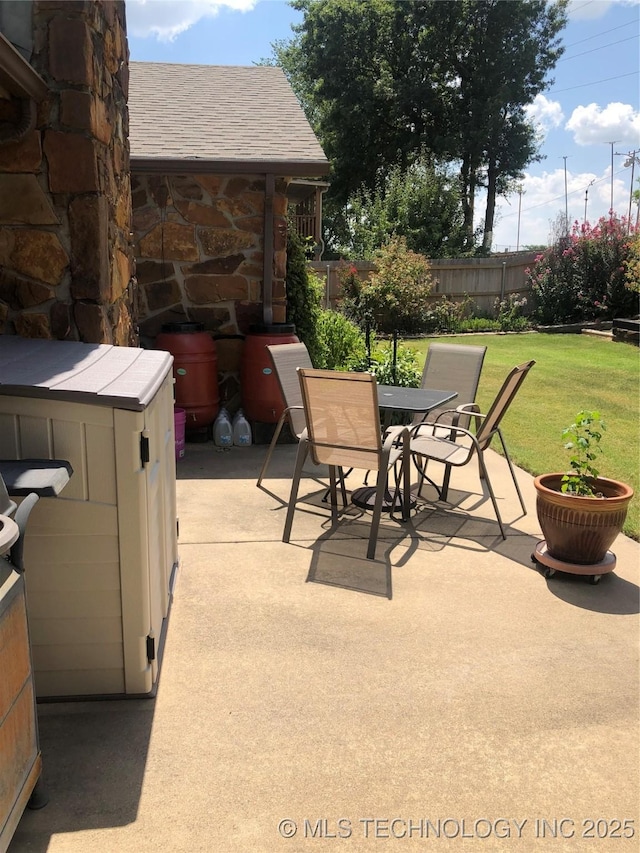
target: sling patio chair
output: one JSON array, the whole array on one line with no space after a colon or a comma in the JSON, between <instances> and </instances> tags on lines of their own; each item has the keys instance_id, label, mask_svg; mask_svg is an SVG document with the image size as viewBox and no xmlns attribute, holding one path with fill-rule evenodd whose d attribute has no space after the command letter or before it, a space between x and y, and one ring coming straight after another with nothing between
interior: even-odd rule
<instances>
[{"instance_id":1,"label":"sling patio chair","mask_svg":"<svg viewBox=\"0 0 640 853\"><path fill-rule=\"evenodd\" d=\"M279 419L260 472L256 486L260 486L268 468L273 452L284 425L287 421L293 435L299 440L306 424L299 379L296 371L298 367L305 368L312 368L312 364L307 348L304 343L289 343L285 344L270 345L266 347L271 358L285 405L284 409Z\"/></svg>"},{"instance_id":2,"label":"sling patio chair","mask_svg":"<svg viewBox=\"0 0 640 853\"><path fill-rule=\"evenodd\" d=\"M432 410L426 415L417 414L412 418L411 427L416 426L426 420L434 421L442 414L441 423L453 423L466 429L469 428L471 415L467 412L467 406L475 402L480 376L487 347L434 342L429 346L421 380L421 387L425 389L449 389L457 392L456 409L451 409L446 405ZM446 497L451 470L451 465L445 465L442 491ZM399 427L391 427L389 431L395 434Z\"/></svg>"},{"instance_id":3,"label":"sling patio chair","mask_svg":"<svg viewBox=\"0 0 640 853\"><path fill-rule=\"evenodd\" d=\"M387 488L388 473L398 460L402 460L402 471L396 482L392 514L397 502L401 508L403 520L408 519L410 479L409 430L405 427L395 446L392 436L383 441L381 433L376 381L373 374L301 368L298 372L307 427L300 438L283 536L284 543L289 541L303 467L308 456L317 465L329 465L332 524L336 524L338 519L336 473L338 468L354 468L377 471L376 493L367 552L367 559L374 559L384 495ZM402 494L399 488L402 478Z\"/></svg>"},{"instance_id":4,"label":"sling patio chair","mask_svg":"<svg viewBox=\"0 0 640 853\"><path fill-rule=\"evenodd\" d=\"M506 540L506 535L497 502L484 459L484 453L489 447L494 437L498 435L524 515L526 509L501 430L500 424L521 385L535 361L531 360L515 367L510 371L486 414L481 413L476 403L470 404L464 409L479 423L475 433L454 423L446 423L445 418L450 412L443 412L437 419L417 425L411 429L411 453L420 473L418 492L420 497L426 474L428 460L440 462L447 466L461 467L469 463L477 455L480 477L486 483L502 536ZM447 501L448 479L439 491L440 500ZM451 412L459 412L459 408Z\"/></svg>"}]
</instances>

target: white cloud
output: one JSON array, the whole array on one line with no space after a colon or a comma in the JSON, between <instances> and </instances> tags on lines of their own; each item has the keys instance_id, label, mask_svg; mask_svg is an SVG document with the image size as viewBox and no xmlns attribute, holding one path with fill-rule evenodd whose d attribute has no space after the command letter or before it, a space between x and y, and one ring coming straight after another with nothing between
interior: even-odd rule
<instances>
[{"instance_id":1,"label":"white cloud","mask_svg":"<svg viewBox=\"0 0 640 853\"><path fill-rule=\"evenodd\" d=\"M538 94L532 104L525 106L525 111L527 116L533 123L536 127L539 134L544 135L550 130L559 126L565 118L560 103L557 101L550 100L542 94Z\"/></svg>"},{"instance_id":2,"label":"white cloud","mask_svg":"<svg viewBox=\"0 0 640 853\"><path fill-rule=\"evenodd\" d=\"M574 133L574 141L581 146L609 143L614 141L618 144L632 148L640 147L640 113L635 111L631 105L616 102L608 104L603 110L597 103L576 107L564 128Z\"/></svg>"},{"instance_id":3,"label":"white cloud","mask_svg":"<svg viewBox=\"0 0 640 853\"><path fill-rule=\"evenodd\" d=\"M571 21L582 20L593 20L601 17L605 15L614 2L629 6L639 5L640 0L570 0L568 7L568 15Z\"/></svg>"},{"instance_id":4,"label":"white cloud","mask_svg":"<svg viewBox=\"0 0 640 853\"><path fill-rule=\"evenodd\" d=\"M167 42L173 41L179 34L186 31L203 18L216 16L222 8L245 12L254 8L258 0L126 0L127 31L131 35L144 38L154 36L158 41Z\"/></svg>"},{"instance_id":5,"label":"white cloud","mask_svg":"<svg viewBox=\"0 0 640 853\"><path fill-rule=\"evenodd\" d=\"M523 191L521 200L516 192L506 199L497 199L497 220L494 229L494 251L515 250L517 245L521 248L528 245L544 245L549 241L553 225L567 210L570 223L584 221L585 215L591 223L608 214L611 201L611 171L608 167L599 175L589 172L573 173L567 169L567 184L565 197L565 174L563 167L535 176L527 174L521 183ZM621 175L617 165L613 183L614 197L614 210L620 215L627 215L630 190L628 170L624 170ZM636 216L634 206L632 215ZM518 219L520 226L518 234Z\"/></svg>"}]
</instances>

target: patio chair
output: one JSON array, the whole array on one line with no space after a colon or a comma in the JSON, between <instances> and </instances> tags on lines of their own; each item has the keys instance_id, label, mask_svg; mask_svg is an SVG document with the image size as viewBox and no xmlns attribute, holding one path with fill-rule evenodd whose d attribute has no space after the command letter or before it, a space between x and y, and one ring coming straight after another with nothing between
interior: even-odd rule
<instances>
[{"instance_id":1,"label":"patio chair","mask_svg":"<svg viewBox=\"0 0 640 853\"><path fill-rule=\"evenodd\" d=\"M298 372L307 426L300 438L283 536L283 542L289 542L292 524L303 466L309 455L315 465L325 464L329 466L332 524L338 523L336 470L340 468L355 468L377 471L377 483L367 553L367 559L374 559L383 500L387 487L388 471L402 458L403 495L400 494L399 477L396 482L392 513L397 502L401 507L403 519L408 519L410 482L409 429L404 428L396 447L392 436L383 442L380 427L376 380L372 374L301 368Z\"/></svg>"},{"instance_id":2,"label":"patio chair","mask_svg":"<svg viewBox=\"0 0 640 853\"><path fill-rule=\"evenodd\" d=\"M429 346L421 380L421 388L456 390L455 410L446 405L432 410L426 415L416 414L411 422L412 427L427 420L434 421L442 414L441 423L454 423L466 429L469 428L471 416L467 411L467 406L475 402L476 395L483 363L487 347L434 342ZM451 471L451 465L445 465L442 489L446 499ZM398 427L391 427L393 433L397 432Z\"/></svg>"},{"instance_id":3,"label":"patio chair","mask_svg":"<svg viewBox=\"0 0 640 853\"><path fill-rule=\"evenodd\" d=\"M290 343L286 344L269 345L266 347L272 360L285 405L284 409L279 419L260 472L256 486L260 486L268 468L273 452L285 422L288 421L291 432L299 440L306 425L299 379L296 371L298 367L305 368L313 367L307 348L304 343Z\"/></svg>"},{"instance_id":4,"label":"patio chair","mask_svg":"<svg viewBox=\"0 0 640 853\"><path fill-rule=\"evenodd\" d=\"M475 434L453 422L446 423L445 418L451 413L445 411L434 421L424 422L411 429L411 454L420 472L418 495L420 495L426 476L426 468L429 460L439 461L447 466L463 467L477 455L481 480L485 480L502 535L506 539L504 527L484 459L484 454L497 434L501 444L524 515L526 509L501 430L500 424L522 383L535 361L531 360L513 368L508 375L486 414L481 414L476 403L470 404L463 408L480 423ZM439 492L440 500L447 500L448 480ZM455 414L460 409L450 410Z\"/></svg>"}]
</instances>

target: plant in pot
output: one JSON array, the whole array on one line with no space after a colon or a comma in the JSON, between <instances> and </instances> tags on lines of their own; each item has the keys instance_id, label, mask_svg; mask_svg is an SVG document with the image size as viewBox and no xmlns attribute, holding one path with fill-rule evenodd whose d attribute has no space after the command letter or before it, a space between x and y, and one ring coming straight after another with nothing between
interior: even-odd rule
<instances>
[{"instance_id":1,"label":"plant in pot","mask_svg":"<svg viewBox=\"0 0 640 853\"><path fill-rule=\"evenodd\" d=\"M546 566L546 577L551 576L557 570L578 574L589 575L595 584L603 574L615 568L615 557L608 549L622 529L633 494L632 488L625 483L600 476L594 464L602 450L600 443L605 427L599 412L580 411L576 416L575 422L563 431L564 446L570 455L570 470L565 473L551 473L538 476L534 481L537 497L536 506L538 518L545 540L537 545L531 559Z\"/></svg>"}]
</instances>

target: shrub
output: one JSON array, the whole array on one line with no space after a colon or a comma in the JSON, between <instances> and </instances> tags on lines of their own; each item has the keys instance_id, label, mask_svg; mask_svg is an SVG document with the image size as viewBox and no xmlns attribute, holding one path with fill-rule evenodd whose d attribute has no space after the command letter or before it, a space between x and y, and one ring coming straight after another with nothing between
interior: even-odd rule
<instances>
[{"instance_id":1,"label":"shrub","mask_svg":"<svg viewBox=\"0 0 640 853\"><path fill-rule=\"evenodd\" d=\"M396 350L395 365L393 355L393 346L390 342L388 346L376 347L372 353L369 369L376 377L378 384L389 385L398 385L404 387L420 387L422 372L418 364L416 351L408 347L398 344Z\"/></svg>"},{"instance_id":2,"label":"shrub","mask_svg":"<svg viewBox=\"0 0 640 853\"><path fill-rule=\"evenodd\" d=\"M467 333L496 331L501 331L499 320L483 317L471 317L461 321L459 331Z\"/></svg>"},{"instance_id":3,"label":"shrub","mask_svg":"<svg viewBox=\"0 0 640 853\"><path fill-rule=\"evenodd\" d=\"M523 331L529 327L529 323L526 317L522 316L521 311L527 303L526 297L520 297L516 294L512 293L507 298L502 300L496 297L495 306L498 326L501 331Z\"/></svg>"},{"instance_id":4,"label":"shrub","mask_svg":"<svg viewBox=\"0 0 640 853\"><path fill-rule=\"evenodd\" d=\"M318 336L318 326L324 283L308 269L304 243L290 224L287 236L287 257L285 285L287 301L287 322L295 324L297 337L307 346L312 363L317 366L321 356L321 348Z\"/></svg>"},{"instance_id":5,"label":"shrub","mask_svg":"<svg viewBox=\"0 0 640 853\"><path fill-rule=\"evenodd\" d=\"M631 249L632 238L628 234L627 219L613 214L609 217L601 217L596 225L574 223L571 234L561 238L536 258L534 265L527 273L536 302L534 316L540 323L549 324L631 316L637 311L637 300L630 289L625 286L625 264Z\"/></svg>"},{"instance_id":6,"label":"shrub","mask_svg":"<svg viewBox=\"0 0 640 853\"><path fill-rule=\"evenodd\" d=\"M424 331L427 313L427 300L433 285L429 261L425 257L408 250L405 238L394 238L376 253L375 262L378 270L360 288L358 305L351 306L358 311L358 321L361 326L368 322L382 332L398 331L409 334Z\"/></svg>"},{"instance_id":7,"label":"shrub","mask_svg":"<svg viewBox=\"0 0 640 853\"><path fill-rule=\"evenodd\" d=\"M629 291L636 293L640 293L640 230L631 237L629 248L629 253L625 263L625 285Z\"/></svg>"},{"instance_id":8,"label":"shrub","mask_svg":"<svg viewBox=\"0 0 640 853\"><path fill-rule=\"evenodd\" d=\"M365 338L360 328L343 314L339 312L328 310L322 310L319 315L317 332L320 348L319 361L314 365L327 369L362 369L361 365L367 361L367 354Z\"/></svg>"},{"instance_id":9,"label":"shrub","mask_svg":"<svg viewBox=\"0 0 640 853\"><path fill-rule=\"evenodd\" d=\"M425 326L424 331L430 333L453 333L462 331L464 319L473 315L474 303L472 299L466 295L462 301L453 301L444 294L441 299L431 305L426 311Z\"/></svg>"}]
</instances>

